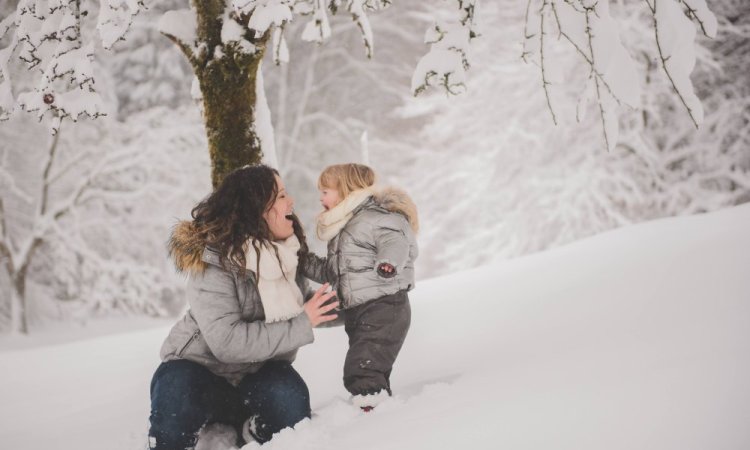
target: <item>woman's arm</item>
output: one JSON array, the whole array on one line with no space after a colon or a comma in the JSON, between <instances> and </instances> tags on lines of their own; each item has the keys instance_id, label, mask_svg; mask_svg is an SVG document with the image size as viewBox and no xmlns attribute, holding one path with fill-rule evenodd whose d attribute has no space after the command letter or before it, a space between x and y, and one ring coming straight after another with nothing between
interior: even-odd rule
<instances>
[{"instance_id":1,"label":"woman's arm","mask_svg":"<svg viewBox=\"0 0 750 450\"><path fill-rule=\"evenodd\" d=\"M208 346L217 359L227 363L240 363L265 361L277 355L289 352L314 341L312 327L323 321L318 317L329 310L320 306L331 296L317 295L309 301L315 303L305 307L305 312L289 320L272 323L261 321L248 322L242 319L233 276L225 270L209 267L204 274L193 281L195 285L188 300L192 313Z\"/></svg>"}]
</instances>

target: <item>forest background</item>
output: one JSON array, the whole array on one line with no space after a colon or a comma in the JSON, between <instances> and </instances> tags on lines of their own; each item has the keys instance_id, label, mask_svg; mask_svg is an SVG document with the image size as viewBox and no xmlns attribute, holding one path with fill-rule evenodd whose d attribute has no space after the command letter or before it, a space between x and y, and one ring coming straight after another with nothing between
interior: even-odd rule
<instances>
[{"instance_id":1,"label":"forest background","mask_svg":"<svg viewBox=\"0 0 750 450\"><path fill-rule=\"evenodd\" d=\"M418 203L421 218L419 279L425 279L559 246L606 230L658 218L711 211L750 202L750 3L740 0L707 2L720 24L715 38L697 37L693 85L706 113L698 130L658 65L650 14L640 1L613 1L611 7L630 57L637 63L642 92L640 109L623 108L619 114L619 135L611 150L603 143L601 121L595 110L575 104L587 72L563 45L549 52L550 83L555 89L557 126L552 121L538 67L524 62L525 2L484 2L478 20L479 37L473 40L465 93L452 97L436 91L412 97L412 72L426 49L423 32L434 18L435 1L397 4L369 17L378 47L370 60L363 54L361 32L348 16L332 16L331 27L336 40L321 46L289 38L289 63L275 66L269 53L262 69L274 132L277 163L316 251L324 250L311 231L318 208L316 174L326 165L342 162L367 162L381 175L380 183L404 187ZM191 95L193 72L178 48L158 31L158 18L167 11L184 7L182 0L154 0L135 19L126 39L107 51L96 49L97 87L105 99L107 117L63 124L56 135L29 114L16 114L0 125L0 240L18 249L38 238L39 243L26 267L23 327L14 322L11 300L13 281L6 254L0 256L0 330L32 331L60 321L84 322L114 315L172 316L183 310L182 283L166 257L165 243L171 227L211 190L210 163L201 111ZM304 22L288 23L288 36L302 34ZM6 17L16 6L13 1L0 5L0 17Z\"/></svg>"}]
</instances>

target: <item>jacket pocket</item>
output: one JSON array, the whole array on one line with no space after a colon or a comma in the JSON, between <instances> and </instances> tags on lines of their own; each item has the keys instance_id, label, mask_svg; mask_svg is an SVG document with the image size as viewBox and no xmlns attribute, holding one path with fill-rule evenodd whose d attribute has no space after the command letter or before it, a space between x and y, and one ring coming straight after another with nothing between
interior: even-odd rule
<instances>
[{"instance_id":1,"label":"jacket pocket","mask_svg":"<svg viewBox=\"0 0 750 450\"><path fill-rule=\"evenodd\" d=\"M200 334L200 330L197 330L188 340L179 351L177 354L177 357L182 357L185 352L194 341L198 338Z\"/></svg>"}]
</instances>

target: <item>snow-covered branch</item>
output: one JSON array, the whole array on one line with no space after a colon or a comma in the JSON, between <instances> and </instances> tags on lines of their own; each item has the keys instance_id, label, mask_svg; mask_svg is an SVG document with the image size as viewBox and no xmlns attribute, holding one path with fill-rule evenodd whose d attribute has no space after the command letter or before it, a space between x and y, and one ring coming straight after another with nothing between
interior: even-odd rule
<instances>
[{"instance_id":1,"label":"snow-covered branch","mask_svg":"<svg viewBox=\"0 0 750 450\"><path fill-rule=\"evenodd\" d=\"M456 4L457 8L450 19L437 21L428 29L425 35L425 43L430 44L430 51L420 59L412 77L411 88L414 95L422 93L429 87L442 87L448 94L460 94L466 90L466 71L470 66L470 43L478 34L475 28L475 10L478 0L453 0Z\"/></svg>"},{"instance_id":2,"label":"snow-covered branch","mask_svg":"<svg viewBox=\"0 0 750 450\"><path fill-rule=\"evenodd\" d=\"M549 4L549 0L543 0L542 8L539 14L540 19L539 28L539 38L540 40L539 45L540 67L542 78L542 86L545 93L548 108L551 114L554 125L557 125L557 119L552 105L550 91L550 83L547 78L546 74L544 53L545 45L544 37L546 33L544 25L545 23L545 17L548 15L546 10Z\"/></svg>"},{"instance_id":3,"label":"snow-covered branch","mask_svg":"<svg viewBox=\"0 0 750 450\"><path fill-rule=\"evenodd\" d=\"M654 0L647 3L652 12L656 44L660 60L664 71L682 104L686 109L696 128L702 123L704 115L702 104L694 92L689 76L695 64L695 54L694 43L696 32L690 20L683 12L675 0ZM703 8L692 11L700 11L700 16L706 20L710 17L715 17L702 4ZM697 8L700 2L693 2ZM709 30L715 34L715 28ZM705 26L702 20L701 27Z\"/></svg>"},{"instance_id":4,"label":"snow-covered branch","mask_svg":"<svg viewBox=\"0 0 750 450\"><path fill-rule=\"evenodd\" d=\"M36 114L39 119L49 118L51 131L56 134L62 120L66 118L76 121L82 117L98 117L105 114L103 101L95 86L95 76L93 62L95 45L88 36L84 36L84 22L88 14L88 4L80 0L20 0L14 14L0 22L0 33L5 34L14 29L10 45L0 51L0 118L7 119L14 110L16 104L23 110ZM143 2L136 0L100 0L97 26L103 46L108 49L117 41L121 39L131 24L133 16L143 9ZM11 57L14 53L38 78L35 88L14 94L9 67Z\"/></svg>"},{"instance_id":5,"label":"snow-covered branch","mask_svg":"<svg viewBox=\"0 0 750 450\"><path fill-rule=\"evenodd\" d=\"M624 105L634 108L640 107L640 85L634 62L621 43L617 24L609 14L609 0L529 0L525 19L523 60L539 65L548 106L552 112L550 98L550 84L546 76L545 51L545 38L550 8L558 32L589 67L591 88L586 89L579 99L579 105L587 103L587 89L592 90L601 121L604 139L607 149L612 150L618 141L618 107ZM707 8L704 0L644 0L653 16L656 46L663 70L696 126L702 121L703 112L699 99L695 96L689 77L695 62L694 40L695 32L689 18L681 11L678 1L684 4L690 16L697 20L707 36L715 36L717 26L715 17ZM541 7L535 9L534 4L541 1ZM557 123L556 115L552 111L553 122Z\"/></svg>"},{"instance_id":6,"label":"snow-covered branch","mask_svg":"<svg viewBox=\"0 0 750 450\"><path fill-rule=\"evenodd\" d=\"M718 22L715 15L707 8L706 0L680 0L685 6L689 15L699 23L702 31L706 37L715 38L718 27Z\"/></svg>"},{"instance_id":7,"label":"snow-covered branch","mask_svg":"<svg viewBox=\"0 0 750 450\"><path fill-rule=\"evenodd\" d=\"M201 67L206 55L205 46L199 46L196 33L197 25L196 10L193 8L190 9L167 11L159 20L158 27L159 31L175 43L181 49L183 53L188 59L193 67Z\"/></svg>"}]
</instances>

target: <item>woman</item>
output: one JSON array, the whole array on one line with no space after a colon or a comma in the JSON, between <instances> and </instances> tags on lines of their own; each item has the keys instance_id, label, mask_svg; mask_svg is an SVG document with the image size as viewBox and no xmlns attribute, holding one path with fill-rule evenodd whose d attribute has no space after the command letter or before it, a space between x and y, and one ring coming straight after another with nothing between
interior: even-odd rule
<instances>
[{"instance_id":1,"label":"woman","mask_svg":"<svg viewBox=\"0 0 750 450\"><path fill-rule=\"evenodd\" d=\"M155 372L151 385L150 448L155 449L185 449L194 446L200 429L205 423L218 422L234 425L245 440L269 441L273 434L311 415L308 387L291 365L298 348L313 341L313 327L337 317L327 312L337 307L337 302L324 305L334 294L323 286L303 305L304 280L297 271L298 249L306 250L304 237L293 216L293 203L276 171L263 165L243 167L230 173L215 191L192 210L193 220L177 224L170 241L170 252L178 269L188 274L187 298L189 309L183 318L172 328L161 349L162 363Z\"/></svg>"}]
</instances>

